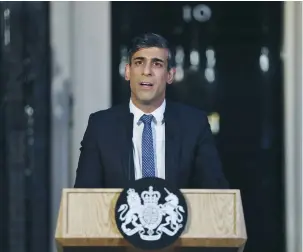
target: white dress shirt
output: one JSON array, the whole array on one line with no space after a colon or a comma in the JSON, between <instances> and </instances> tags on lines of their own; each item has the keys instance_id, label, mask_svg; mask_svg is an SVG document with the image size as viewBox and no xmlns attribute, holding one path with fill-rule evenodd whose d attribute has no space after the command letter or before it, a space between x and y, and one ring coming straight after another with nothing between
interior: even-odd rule
<instances>
[{"instance_id":1,"label":"white dress shirt","mask_svg":"<svg viewBox=\"0 0 303 252\"><path fill-rule=\"evenodd\" d=\"M153 142L154 146L155 162L155 171L156 177L160 178L165 179L165 124L163 118L164 118L164 114L166 103L165 99L161 106L151 113L154 117L152 123ZM133 139L132 137L133 145L133 152L135 175L135 179L139 179L142 178L142 136L144 125L140 120L142 115L146 114L135 106L131 100L129 106L130 112L134 114L133 129Z\"/></svg>"}]
</instances>

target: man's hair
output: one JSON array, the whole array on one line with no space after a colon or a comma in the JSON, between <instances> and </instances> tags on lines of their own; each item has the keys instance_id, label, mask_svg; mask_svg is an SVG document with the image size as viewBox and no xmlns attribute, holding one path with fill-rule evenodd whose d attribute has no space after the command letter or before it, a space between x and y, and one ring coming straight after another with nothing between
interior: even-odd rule
<instances>
[{"instance_id":1,"label":"man's hair","mask_svg":"<svg viewBox=\"0 0 303 252\"><path fill-rule=\"evenodd\" d=\"M134 38L131 42L131 44L128 53L128 60L129 64L131 64L131 60L133 55L138 51L143 48L149 48L154 47L167 49L168 51L168 69L170 69L175 66L175 64L173 54L168 42L165 38L160 35L153 33L144 33Z\"/></svg>"}]
</instances>

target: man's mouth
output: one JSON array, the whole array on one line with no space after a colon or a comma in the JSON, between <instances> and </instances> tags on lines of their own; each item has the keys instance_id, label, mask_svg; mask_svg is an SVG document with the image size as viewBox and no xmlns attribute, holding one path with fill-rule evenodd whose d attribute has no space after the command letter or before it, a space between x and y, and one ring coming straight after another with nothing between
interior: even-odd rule
<instances>
[{"instance_id":1,"label":"man's mouth","mask_svg":"<svg viewBox=\"0 0 303 252\"><path fill-rule=\"evenodd\" d=\"M140 85L146 87L151 87L154 85L152 83L148 82L141 82Z\"/></svg>"}]
</instances>

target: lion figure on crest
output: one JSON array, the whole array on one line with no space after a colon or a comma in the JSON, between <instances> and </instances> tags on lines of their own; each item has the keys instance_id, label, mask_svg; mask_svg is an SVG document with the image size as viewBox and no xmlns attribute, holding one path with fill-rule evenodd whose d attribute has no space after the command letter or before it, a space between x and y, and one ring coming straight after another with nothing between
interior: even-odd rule
<instances>
[{"instance_id":1,"label":"lion figure on crest","mask_svg":"<svg viewBox=\"0 0 303 252\"><path fill-rule=\"evenodd\" d=\"M131 223L136 228L132 231L143 229L142 225L138 223L137 222L142 211L143 206L141 202L141 199L138 193L133 189L130 189L126 192L128 193L127 197L127 201L128 205L124 204L119 207L118 212L121 212L119 219L124 222L121 227L125 233L129 233L133 230L126 228L127 225ZM124 213L128 210L129 210L126 214Z\"/></svg>"}]
</instances>

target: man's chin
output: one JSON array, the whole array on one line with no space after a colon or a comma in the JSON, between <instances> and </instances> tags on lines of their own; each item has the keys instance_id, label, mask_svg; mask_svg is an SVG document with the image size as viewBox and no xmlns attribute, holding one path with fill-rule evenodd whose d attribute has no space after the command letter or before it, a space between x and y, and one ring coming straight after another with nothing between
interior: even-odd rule
<instances>
[{"instance_id":1,"label":"man's chin","mask_svg":"<svg viewBox=\"0 0 303 252\"><path fill-rule=\"evenodd\" d=\"M144 105L149 105L153 104L153 100L151 99L140 99L141 104Z\"/></svg>"},{"instance_id":2,"label":"man's chin","mask_svg":"<svg viewBox=\"0 0 303 252\"><path fill-rule=\"evenodd\" d=\"M142 103L140 104L148 105L152 104L155 99L153 96L141 94L142 95L138 96L139 99L138 100Z\"/></svg>"}]
</instances>

